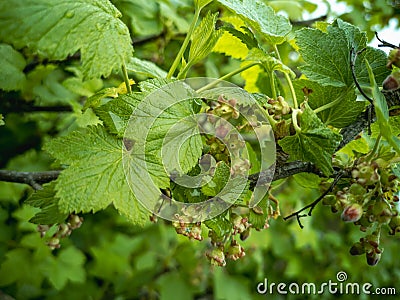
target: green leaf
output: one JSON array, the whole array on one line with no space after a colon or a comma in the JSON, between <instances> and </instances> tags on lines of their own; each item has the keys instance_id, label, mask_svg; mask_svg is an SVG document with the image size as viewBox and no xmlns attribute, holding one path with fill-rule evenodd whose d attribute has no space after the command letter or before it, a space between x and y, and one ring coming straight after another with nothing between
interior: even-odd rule
<instances>
[{"instance_id":1,"label":"green leaf","mask_svg":"<svg viewBox=\"0 0 400 300\"><path fill-rule=\"evenodd\" d=\"M397 164L392 165L391 170L392 168L392 172L394 173L395 176L396 174L397 178L400 178L400 163L395 163Z\"/></svg>"},{"instance_id":2,"label":"green leaf","mask_svg":"<svg viewBox=\"0 0 400 300\"><path fill-rule=\"evenodd\" d=\"M143 97L141 93L133 93L126 95L121 95L118 97L109 101L105 104L94 108L95 113L98 116L110 133L115 134L119 137L123 137L125 131L130 118L134 110Z\"/></svg>"},{"instance_id":3,"label":"green leaf","mask_svg":"<svg viewBox=\"0 0 400 300\"><path fill-rule=\"evenodd\" d=\"M333 170L332 165L332 156L341 139L341 135L332 131L332 130L325 126L309 106L305 102L305 108L299 119L300 123L301 131L292 136L287 136L278 142L285 152L290 155L290 160L299 160L312 162L326 175L331 174Z\"/></svg>"},{"instance_id":4,"label":"green leaf","mask_svg":"<svg viewBox=\"0 0 400 300\"><path fill-rule=\"evenodd\" d=\"M91 273L96 276L105 279L114 280L116 275L124 274L131 275L131 269L126 267L130 265L130 257L138 242L137 240L133 239L126 235L119 233L115 233L112 238L112 240L106 239L102 240L102 244L90 248L90 251L94 259L94 264Z\"/></svg>"},{"instance_id":5,"label":"green leaf","mask_svg":"<svg viewBox=\"0 0 400 300\"><path fill-rule=\"evenodd\" d=\"M90 97L95 93L100 90L103 86L103 82L100 78L96 78L89 80L84 80L81 68L73 66L64 68L66 71L71 72L76 76L70 77L63 81L63 85L69 90L81 96Z\"/></svg>"},{"instance_id":6,"label":"green leaf","mask_svg":"<svg viewBox=\"0 0 400 300\"><path fill-rule=\"evenodd\" d=\"M330 85L336 87L353 86L353 80L350 68L350 51L348 41L343 30L336 27L329 26L326 33L316 29L304 28L296 32L296 42L300 49L299 51L307 65L301 67L301 69L310 80L318 82L322 86Z\"/></svg>"},{"instance_id":7,"label":"green leaf","mask_svg":"<svg viewBox=\"0 0 400 300\"><path fill-rule=\"evenodd\" d=\"M258 46L258 42L253 33L246 27L242 26L239 30L232 27L227 26L223 26L222 29L229 33L240 40L248 49L257 48Z\"/></svg>"},{"instance_id":8,"label":"green leaf","mask_svg":"<svg viewBox=\"0 0 400 300\"><path fill-rule=\"evenodd\" d=\"M392 133L392 129L389 122L389 112L386 100L384 96L380 91L376 83L372 69L368 61L366 59L365 62L369 75L370 83L372 87L373 101L377 119L377 123L379 124L380 132L381 134L395 150L398 153L400 153L400 139Z\"/></svg>"},{"instance_id":9,"label":"green leaf","mask_svg":"<svg viewBox=\"0 0 400 300\"><path fill-rule=\"evenodd\" d=\"M85 270L83 266L86 259L82 252L73 247L69 247L62 250L56 258L50 257L51 259L48 260L45 265L41 266L43 270L42 271L46 276L53 286L58 290L63 289L66 285L68 281L79 283L83 283L86 278L86 274Z\"/></svg>"},{"instance_id":10,"label":"green leaf","mask_svg":"<svg viewBox=\"0 0 400 300\"><path fill-rule=\"evenodd\" d=\"M163 25L162 18L160 18L160 4L156 1L151 1L143 0L139 1L125 0L113 0L112 3L123 13L121 18L124 23L127 24L131 31L134 36L148 36L157 35L161 33L163 29Z\"/></svg>"},{"instance_id":11,"label":"green leaf","mask_svg":"<svg viewBox=\"0 0 400 300\"><path fill-rule=\"evenodd\" d=\"M62 172L56 181L56 195L59 199L59 207L61 211L66 213L77 212L94 212L105 208L112 203L120 213L124 215L132 222L136 224L144 224L147 218L147 214L131 192L125 177L122 162L123 155L122 150L122 141L107 133L103 127L99 126L95 127L92 126L73 132L67 136L57 138L46 144L44 148L54 157L63 164L70 166Z\"/></svg>"},{"instance_id":12,"label":"green leaf","mask_svg":"<svg viewBox=\"0 0 400 300\"><path fill-rule=\"evenodd\" d=\"M222 53L226 55L226 56L230 56L234 58L243 59L247 56L248 52L248 49L244 43L237 37L231 33L227 31L224 31L213 49L214 52Z\"/></svg>"},{"instance_id":13,"label":"green leaf","mask_svg":"<svg viewBox=\"0 0 400 300\"><path fill-rule=\"evenodd\" d=\"M393 135L398 136L400 135L400 116L390 116L389 119L389 124L391 128L391 131ZM372 124L371 125L371 137L376 138L380 133L380 128L378 123L376 122Z\"/></svg>"},{"instance_id":14,"label":"green leaf","mask_svg":"<svg viewBox=\"0 0 400 300\"><path fill-rule=\"evenodd\" d=\"M227 220L224 216L220 215L216 217L208 220L203 223L207 226L207 227L215 232L218 237L223 237L229 235L232 229L232 225L230 221Z\"/></svg>"},{"instance_id":15,"label":"green leaf","mask_svg":"<svg viewBox=\"0 0 400 300\"><path fill-rule=\"evenodd\" d=\"M172 299L179 300L194 299L194 290L189 283L187 278L182 271L176 270L177 271L170 272L163 275L157 279L156 283L159 287L160 295L160 300L167 300Z\"/></svg>"},{"instance_id":16,"label":"green leaf","mask_svg":"<svg viewBox=\"0 0 400 300\"><path fill-rule=\"evenodd\" d=\"M367 60L372 68L376 83L377 82L382 83L386 77L391 73L390 69L386 66L388 58L385 52L379 49L374 48L368 46L364 52L358 57L355 66L355 70L357 77L358 82L363 86L369 86L370 84L369 78L368 71L363 62L363 58Z\"/></svg>"},{"instance_id":17,"label":"green leaf","mask_svg":"<svg viewBox=\"0 0 400 300\"><path fill-rule=\"evenodd\" d=\"M227 164L222 161L221 161L216 164L216 167L214 175L211 181L206 184L207 185L202 186L202 193L208 196L216 196L224 187L228 181L230 176L230 168Z\"/></svg>"},{"instance_id":18,"label":"green leaf","mask_svg":"<svg viewBox=\"0 0 400 300\"><path fill-rule=\"evenodd\" d=\"M305 12L312 13L318 7L317 4L304 0L277 0L273 1L269 1L269 5L276 11L283 11L288 14L289 18L292 20L301 20L303 19L303 15Z\"/></svg>"},{"instance_id":19,"label":"green leaf","mask_svg":"<svg viewBox=\"0 0 400 300\"><path fill-rule=\"evenodd\" d=\"M4 118L4 117L1 113L0 116L0 126L1 126L5 125Z\"/></svg>"},{"instance_id":20,"label":"green leaf","mask_svg":"<svg viewBox=\"0 0 400 300\"><path fill-rule=\"evenodd\" d=\"M139 85L140 90L145 94L143 95L147 95L153 92L174 81L173 79L168 79L162 78L164 79L158 78L154 78L156 79L151 79L143 81L140 82Z\"/></svg>"},{"instance_id":21,"label":"green leaf","mask_svg":"<svg viewBox=\"0 0 400 300\"><path fill-rule=\"evenodd\" d=\"M215 29L215 25L217 17L217 13L212 15L209 11L194 31L191 37L191 44L189 52L189 60L188 65L193 65L203 59L211 52L220 36L220 31Z\"/></svg>"},{"instance_id":22,"label":"green leaf","mask_svg":"<svg viewBox=\"0 0 400 300\"><path fill-rule=\"evenodd\" d=\"M143 60L140 59L135 57L131 57L129 61L126 65L127 70L130 72L144 76L152 78L157 77L162 78L166 78L167 74L167 72L166 72L160 68L155 64L149 61Z\"/></svg>"},{"instance_id":23,"label":"green leaf","mask_svg":"<svg viewBox=\"0 0 400 300\"><path fill-rule=\"evenodd\" d=\"M84 111L89 108L95 108L101 105L101 101L105 98L112 97L114 98L118 96L117 89L113 87L111 88L105 88L99 91L93 95L86 99L85 103L82 109Z\"/></svg>"},{"instance_id":24,"label":"green leaf","mask_svg":"<svg viewBox=\"0 0 400 300\"><path fill-rule=\"evenodd\" d=\"M5 44L0 44L0 63L2 67L0 75L0 89L7 91L14 90L18 90L22 88L26 80L23 70L26 66L26 62L22 54L15 50L14 50L12 46Z\"/></svg>"},{"instance_id":25,"label":"green leaf","mask_svg":"<svg viewBox=\"0 0 400 300\"><path fill-rule=\"evenodd\" d=\"M370 151L370 148L368 143L366 139L362 137L352 141L345 145L339 152L341 152L347 155L349 156L347 157L354 157L355 153L359 153L366 154Z\"/></svg>"},{"instance_id":26,"label":"green leaf","mask_svg":"<svg viewBox=\"0 0 400 300\"><path fill-rule=\"evenodd\" d=\"M348 43L348 49L351 49L353 46L355 51L359 51L365 48L366 47L367 39L366 34L365 32L361 32L359 28L351 24L340 19L336 19L334 23L330 26L335 27L337 27L343 30L347 39Z\"/></svg>"},{"instance_id":27,"label":"green leaf","mask_svg":"<svg viewBox=\"0 0 400 300\"><path fill-rule=\"evenodd\" d=\"M34 99L41 105L54 105L58 104L69 105L73 103L75 99L78 99L77 95L69 90L62 84L67 75L60 67L54 64L48 64L46 65L39 65L32 71L27 74L27 80L22 91L23 97L26 99Z\"/></svg>"},{"instance_id":28,"label":"green leaf","mask_svg":"<svg viewBox=\"0 0 400 300\"><path fill-rule=\"evenodd\" d=\"M84 79L96 78L109 76L114 69L119 69L125 60L127 62L133 51L128 28L119 18L121 14L109 1L93 0L72 1L64 0L55 2L50 0L31 0L27 1L12 0L0 3L0 38L13 45L17 50L27 46L41 57L56 60L62 60L80 50L83 69Z\"/></svg>"},{"instance_id":29,"label":"green leaf","mask_svg":"<svg viewBox=\"0 0 400 300\"><path fill-rule=\"evenodd\" d=\"M357 79L361 85L369 85L368 73L365 68L362 60L366 58L371 62L376 79L381 83L390 72L386 67L387 58L385 53L381 50L366 46L366 34L355 26L338 19L332 24L327 27L326 32L316 29L305 28L296 32L296 42L300 49L299 51L306 63L301 69L310 80L315 81L324 86L329 85L340 87L346 86L353 87L353 78L351 73L350 58L350 52L352 48L357 52L364 50L359 54L355 63L355 71Z\"/></svg>"},{"instance_id":30,"label":"green leaf","mask_svg":"<svg viewBox=\"0 0 400 300\"><path fill-rule=\"evenodd\" d=\"M298 173L293 176L294 180L301 186L304 188L313 189L319 189L319 185L322 180L318 175L311 173Z\"/></svg>"},{"instance_id":31,"label":"green leaf","mask_svg":"<svg viewBox=\"0 0 400 300\"><path fill-rule=\"evenodd\" d=\"M248 220L251 225L252 223L252 227L256 229L260 229L264 228L266 221L267 216L264 212L264 214L260 214L256 213L252 210L251 211L250 209L248 217L250 219Z\"/></svg>"},{"instance_id":32,"label":"green leaf","mask_svg":"<svg viewBox=\"0 0 400 300\"><path fill-rule=\"evenodd\" d=\"M172 126L165 137L162 146L162 155L163 161L167 161L171 166L180 166L181 171L185 173L192 169L197 162L202 153L202 142L198 127L198 121L194 118L190 117L181 122L179 122Z\"/></svg>"},{"instance_id":33,"label":"green leaf","mask_svg":"<svg viewBox=\"0 0 400 300\"><path fill-rule=\"evenodd\" d=\"M32 268L32 255L29 249L21 248L15 248L17 249L12 249L5 254L5 258L2 262L0 269L0 274L8 274L5 276L0 276L0 286L5 286L9 285L14 282L23 282L24 284L28 284L32 286L40 287L43 280L43 276L41 276L39 268Z\"/></svg>"},{"instance_id":34,"label":"green leaf","mask_svg":"<svg viewBox=\"0 0 400 300\"><path fill-rule=\"evenodd\" d=\"M69 214L60 212L58 205L59 200L56 196L55 185L55 181L43 185L43 189L37 191L30 196L24 203L34 207L41 208L40 212L36 213L34 217L30 219L30 222L37 224L45 224L50 225L55 224L59 224L64 222Z\"/></svg>"},{"instance_id":35,"label":"green leaf","mask_svg":"<svg viewBox=\"0 0 400 300\"><path fill-rule=\"evenodd\" d=\"M283 43L287 34L291 31L292 27L289 21L286 17L280 15L276 15L272 8L259 0L217 0L222 4L240 16L249 25L262 33L269 43L274 44L279 44Z\"/></svg>"},{"instance_id":36,"label":"green leaf","mask_svg":"<svg viewBox=\"0 0 400 300\"><path fill-rule=\"evenodd\" d=\"M141 82L140 87L146 96L139 104L134 111L124 135L124 140L131 141L132 148L124 158L125 172L131 187L137 197L148 209L153 210L160 205L161 195L160 188L166 188L170 186L170 174L183 175L197 164L202 152L202 143L197 124L194 120L194 107L195 91L183 81L173 81L161 79L157 79Z\"/></svg>"},{"instance_id":37,"label":"green leaf","mask_svg":"<svg viewBox=\"0 0 400 300\"><path fill-rule=\"evenodd\" d=\"M294 78L296 77L296 75L290 68L285 65L279 60L266 53L262 50L257 48L254 48L249 51L248 57L247 55L246 60L253 61L261 61L263 66L268 73L270 73L274 71L279 71L287 74Z\"/></svg>"},{"instance_id":38,"label":"green leaf","mask_svg":"<svg viewBox=\"0 0 400 300\"><path fill-rule=\"evenodd\" d=\"M253 299L257 297L250 293L251 290L249 281L245 280L243 276L231 275L222 268L214 268L213 286L213 290L215 299L228 299L232 300Z\"/></svg>"},{"instance_id":39,"label":"green leaf","mask_svg":"<svg viewBox=\"0 0 400 300\"><path fill-rule=\"evenodd\" d=\"M161 157L170 165L185 173L194 167L197 163L202 151L201 140L196 120L194 118L193 102L195 98L195 93L193 89L181 81L172 82L164 79L141 82L140 87L148 96L143 99L134 112L126 134L127 137L139 143L145 142L146 154L153 155L157 163L161 165ZM167 181L163 181L163 185L158 187L166 187ZM179 165L176 163L179 158ZM179 153L176 155L177 148ZM183 143L181 138L185 139Z\"/></svg>"},{"instance_id":40,"label":"green leaf","mask_svg":"<svg viewBox=\"0 0 400 300\"><path fill-rule=\"evenodd\" d=\"M266 223L267 217L271 212L270 209L270 203L268 195L265 195L262 199L257 205L256 207L262 211L262 214L259 212L256 213L254 209L250 209L248 216L248 222L253 225L251 226L257 230L262 229L263 229Z\"/></svg>"},{"instance_id":41,"label":"green leaf","mask_svg":"<svg viewBox=\"0 0 400 300\"><path fill-rule=\"evenodd\" d=\"M312 81L304 79L298 79L300 80L295 80L293 84L296 92L297 98L300 99L304 98L303 88L313 91L307 95L309 105L313 109L323 106L336 101L336 104L329 108L325 109L317 114L320 119L327 125L330 125L338 128L342 128L354 122L355 120L364 109L366 105L364 101L356 101L357 98L353 89L345 87L337 87L328 85L324 86Z\"/></svg>"},{"instance_id":42,"label":"green leaf","mask_svg":"<svg viewBox=\"0 0 400 300\"><path fill-rule=\"evenodd\" d=\"M213 1L214 0L194 0L194 4L195 4L197 10L200 10Z\"/></svg>"}]
</instances>

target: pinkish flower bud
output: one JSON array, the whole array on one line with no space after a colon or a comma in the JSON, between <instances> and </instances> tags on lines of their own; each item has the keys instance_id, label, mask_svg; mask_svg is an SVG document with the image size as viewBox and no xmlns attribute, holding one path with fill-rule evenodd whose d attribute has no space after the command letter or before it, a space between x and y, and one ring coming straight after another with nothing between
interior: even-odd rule
<instances>
[{"instance_id":1,"label":"pinkish flower bud","mask_svg":"<svg viewBox=\"0 0 400 300\"><path fill-rule=\"evenodd\" d=\"M353 204L348 205L343 211L341 215L342 220L345 222L355 222L359 220L362 217L363 213L363 209L361 205L357 203L353 203Z\"/></svg>"}]
</instances>

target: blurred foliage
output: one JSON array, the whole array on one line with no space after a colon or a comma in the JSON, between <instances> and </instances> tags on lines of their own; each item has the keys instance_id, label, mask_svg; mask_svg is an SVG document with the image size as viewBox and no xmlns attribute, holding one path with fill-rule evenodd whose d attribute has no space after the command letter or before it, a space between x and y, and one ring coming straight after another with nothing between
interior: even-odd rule
<instances>
[{"instance_id":1,"label":"blurred foliage","mask_svg":"<svg viewBox=\"0 0 400 300\"><path fill-rule=\"evenodd\" d=\"M253 233L243 244L247 255L239 261L229 261L225 268L212 267L203 255L208 245L176 234L174 229L160 221L156 224L149 224L144 227L134 227L111 207L99 213L85 215L82 227L74 231L70 237L61 240L61 249L50 250L37 231L37 226L28 222L37 210L23 204L33 190L19 184L0 182L0 299L9 299L2 295L9 295L16 299L236 299L264 299L270 296L257 294L257 284L267 278L269 283L313 282L317 285L331 280L335 282L338 271L345 271L348 276L347 282L370 283L375 287L399 287L398 281L400 277L399 238L382 236L385 252L379 264L374 267L366 266L364 257L353 257L346 250L362 235L355 225L342 223L338 214L332 214L328 207L318 206L311 217L304 220L305 229L301 230L295 219L285 223L281 218L271 221L268 229ZM24 171L41 171L57 167L47 155L40 150L45 141L55 136L63 135L75 129L100 122L90 109L82 114L81 107L85 99L104 87L118 86L123 78L117 73L105 79L84 80L75 56L59 64L41 60L24 50L26 64L24 71L27 83L20 92L0 92L0 122L4 119L5 125L0 127L0 168ZM133 38L135 56L154 62L164 70L168 70L183 40L193 14L192 0L113 0L114 5L120 10ZM370 39L375 30L387 25L390 19L399 19L400 7L396 1L345 0L353 9L340 17L367 31ZM321 191L311 184L304 185L300 177L274 182L274 194L280 202L281 212L284 216L316 199ZM204 63L197 64L189 71L189 76L219 77L238 67L241 62L213 52ZM303 11L313 12L316 7L307 1L274 1L267 1L274 9L284 11L294 19L300 19ZM33 105L66 105L70 108L58 113L43 111L30 112ZM284 63L291 66L297 58L292 56L291 45L278 46ZM297 295L280 296L274 293L273 299L300 299ZM213 2L201 14L213 11L220 6ZM243 85L245 81L238 75L232 78L232 82ZM336 295L324 294L323 299L334 299ZM144 79L132 72L131 77L137 80ZM309 295L309 299L318 299L321 295ZM355 299L351 294L340 299ZM371 299L366 295L360 295L360 299Z\"/></svg>"},{"instance_id":2,"label":"blurred foliage","mask_svg":"<svg viewBox=\"0 0 400 300\"><path fill-rule=\"evenodd\" d=\"M387 26L392 19L397 21L397 24L400 24L400 2L395 0L347 0L340 0L337 2L345 2L349 7L348 12L341 14L339 17L353 24L357 24L361 29L367 31L368 38L371 40L374 36L375 31L380 32L378 31Z\"/></svg>"}]
</instances>

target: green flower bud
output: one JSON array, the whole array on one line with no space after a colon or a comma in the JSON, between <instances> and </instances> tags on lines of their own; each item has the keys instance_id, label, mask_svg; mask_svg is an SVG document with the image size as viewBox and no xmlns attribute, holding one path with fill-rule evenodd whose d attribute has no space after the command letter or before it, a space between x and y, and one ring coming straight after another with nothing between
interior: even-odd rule
<instances>
[{"instance_id":1,"label":"green flower bud","mask_svg":"<svg viewBox=\"0 0 400 300\"><path fill-rule=\"evenodd\" d=\"M70 235L72 231L70 227L66 224L60 224L58 228L58 230L56 234L56 236L62 238L66 237Z\"/></svg>"},{"instance_id":2,"label":"green flower bud","mask_svg":"<svg viewBox=\"0 0 400 300\"><path fill-rule=\"evenodd\" d=\"M52 250L60 248L60 242L59 238L55 237L52 237L47 243L48 247Z\"/></svg>"},{"instance_id":3,"label":"green flower bud","mask_svg":"<svg viewBox=\"0 0 400 300\"><path fill-rule=\"evenodd\" d=\"M356 242L355 245L354 243L350 250L350 254L353 255L360 255L365 253L365 249L364 245L360 242Z\"/></svg>"},{"instance_id":4,"label":"green flower bud","mask_svg":"<svg viewBox=\"0 0 400 300\"><path fill-rule=\"evenodd\" d=\"M387 67L389 68L393 67L391 66L393 65L400 68L400 49L391 49L388 56L388 62Z\"/></svg>"},{"instance_id":5,"label":"green flower bud","mask_svg":"<svg viewBox=\"0 0 400 300\"><path fill-rule=\"evenodd\" d=\"M354 183L350 186L349 193L359 196L357 195L364 196L366 194L366 190L362 185L355 183Z\"/></svg>"},{"instance_id":6,"label":"green flower bud","mask_svg":"<svg viewBox=\"0 0 400 300\"><path fill-rule=\"evenodd\" d=\"M236 240L232 240L232 242L226 254L227 254L227 258L234 260L236 260L244 256L245 256L245 252L243 248L238 244Z\"/></svg>"},{"instance_id":7,"label":"green flower bud","mask_svg":"<svg viewBox=\"0 0 400 300\"><path fill-rule=\"evenodd\" d=\"M250 228L249 228L244 231L240 233L240 239L243 241L247 239L250 235Z\"/></svg>"},{"instance_id":8,"label":"green flower bud","mask_svg":"<svg viewBox=\"0 0 400 300\"><path fill-rule=\"evenodd\" d=\"M83 217L80 217L77 215L71 214L68 220L68 223L69 227L73 230L78 228L82 225L83 221Z\"/></svg>"},{"instance_id":9,"label":"green flower bud","mask_svg":"<svg viewBox=\"0 0 400 300\"><path fill-rule=\"evenodd\" d=\"M392 235L396 234L394 233L400 232L400 216L395 216L397 217L392 217L390 223L389 221L389 226L391 230L390 233Z\"/></svg>"},{"instance_id":10,"label":"green flower bud","mask_svg":"<svg viewBox=\"0 0 400 300\"><path fill-rule=\"evenodd\" d=\"M206 252L206 256L210 261L211 265L222 266L226 266L225 255L222 247L217 247L219 248L214 248L210 251L208 251Z\"/></svg>"}]
</instances>

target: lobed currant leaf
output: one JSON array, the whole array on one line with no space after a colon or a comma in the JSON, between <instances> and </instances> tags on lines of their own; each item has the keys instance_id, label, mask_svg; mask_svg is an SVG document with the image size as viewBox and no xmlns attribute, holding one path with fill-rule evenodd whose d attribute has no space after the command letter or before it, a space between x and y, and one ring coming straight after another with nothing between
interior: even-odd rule
<instances>
[{"instance_id":1,"label":"lobed currant leaf","mask_svg":"<svg viewBox=\"0 0 400 300\"><path fill-rule=\"evenodd\" d=\"M315 81L323 86L350 87L354 87L354 81L351 73L350 56L351 48L356 52L362 51L355 62L355 70L357 79L360 84L369 84L368 73L365 69L363 59L367 58L372 64L374 75L377 80L381 81L390 73L386 66L386 55L383 51L366 46L366 39L365 34L356 27L339 19L327 27L326 32L316 29L304 28L296 32L296 42L299 47L299 52L307 64L300 68L310 80Z\"/></svg>"},{"instance_id":2,"label":"lobed currant leaf","mask_svg":"<svg viewBox=\"0 0 400 300\"><path fill-rule=\"evenodd\" d=\"M63 60L68 56L80 51L83 68L84 79L98 78L102 76L108 77L114 69L119 69L122 65L133 53L129 31L125 24L120 20L121 14L109 1L93 0L82 0L78 1L64 0L55 2L50 0L31 0L27 1L12 0L0 3L0 38L11 44L17 49L27 47L41 57L53 60Z\"/></svg>"},{"instance_id":3,"label":"lobed currant leaf","mask_svg":"<svg viewBox=\"0 0 400 300\"><path fill-rule=\"evenodd\" d=\"M304 98L305 96L303 89L311 90L311 92L306 95L308 102L311 108L314 109L338 100L337 104L329 108L325 109L321 112L317 114L324 123L338 128L342 128L354 122L359 115L364 109L366 104L362 101L356 101L356 95L353 89L350 89L346 87L337 87L329 85L323 86L316 82L305 79L300 79L293 82L298 99Z\"/></svg>"},{"instance_id":4,"label":"lobed currant leaf","mask_svg":"<svg viewBox=\"0 0 400 300\"><path fill-rule=\"evenodd\" d=\"M56 196L55 183L54 181L43 185L43 189L37 191L30 196L25 202L25 203L34 207L41 208L41 211L35 214L35 216L30 219L30 222L38 224L47 224L47 225L63 223L67 218L69 214L61 212L58 206L59 200Z\"/></svg>"},{"instance_id":5,"label":"lobed currant leaf","mask_svg":"<svg viewBox=\"0 0 400 300\"><path fill-rule=\"evenodd\" d=\"M135 57L131 57L129 61L127 62L126 67L129 72L140 75L152 78L166 78L167 74L167 72L162 69L155 64L150 61L140 59Z\"/></svg>"},{"instance_id":6,"label":"lobed currant leaf","mask_svg":"<svg viewBox=\"0 0 400 300\"><path fill-rule=\"evenodd\" d=\"M134 110L143 97L141 93L132 93L127 95L121 95L118 97L109 101L103 105L98 107L94 108L95 114L98 116L110 133L115 134L119 137L123 137L125 131L128 124L130 118Z\"/></svg>"},{"instance_id":7,"label":"lobed currant leaf","mask_svg":"<svg viewBox=\"0 0 400 300\"><path fill-rule=\"evenodd\" d=\"M292 27L288 19L281 15L277 15L272 8L259 0L217 0L222 4L237 14L249 25L263 34L263 37L272 44L279 44L283 43L287 34L291 31Z\"/></svg>"},{"instance_id":8,"label":"lobed currant leaf","mask_svg":"<svg viewBox=\"0 0 400 300\"><path fill-rule=\"evenodd\" d=\"M86 128L76 131L64 137L60 137L51 141L45 145L45 149L59 161L69 166L60 175L56 181L56 197L59 198L59 207L61 211L66 213L98 211L107 207L108 205L113 204L119 212L126 216L131 221L136 224L144 224L147 219L147 214L131 192L126 180L122 164L122 141L107 133L103 127L99 126L95 127L91 126Z\"/></svg>"},{"instance_id":9,"label":"lobed currant leaf","mask_svg":"<svg viewBox=\"0 0 400 300\"><path fill-rule=\"evenodd\" d=\"M196 28L193 33L191 37L191 44L189 52L189 64L193 65L203 59L211 52L219 38L221 33L221 31L215 29L215 25L217 18L217 14L212 14L209 12L202 20Z\"/></svg>"},{"instance_id":10,"label":"lobed currant leaf","mask_svg":"<svg viewBox=\"0 0 400 300\"><path fill-rule=\"evenodd\" d=\"M23 72L24 67L26 66L26 62L22 54L15 50L14 50L12 46L5 44L0 44L0 63L2 67L2 71L0 73L0 89L7 91L14 90L18 90L22 88L26 80L25 74Z\"/></svg>"}]
</instances>

